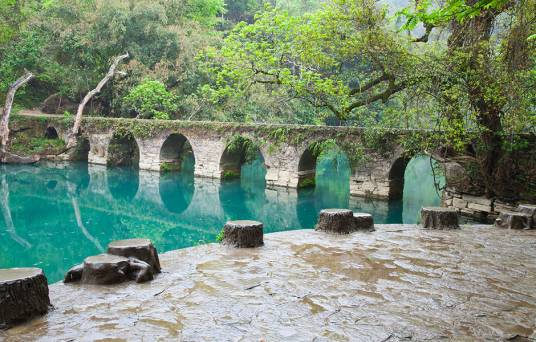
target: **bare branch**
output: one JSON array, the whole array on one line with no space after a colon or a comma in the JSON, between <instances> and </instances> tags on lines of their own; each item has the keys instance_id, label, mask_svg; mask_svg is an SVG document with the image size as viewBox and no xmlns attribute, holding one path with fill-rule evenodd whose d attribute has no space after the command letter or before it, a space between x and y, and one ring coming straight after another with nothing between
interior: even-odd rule
<instances>
[{"instance_id":1,"label":"bare branch","mask_svg":"<svg viewBox=\"0 0 536 342\"><path fill-rule=\"evenodd\" d=\"M33 78L34 76L30 71L26 71L24 75L11 84L7 93L6 98L5 104L0 122L0 140L1 150L5 152L5 147L9 139L9 120L15 95L17 90Z\"/></svg>"},{"instance_id":2,"label":"bare branch","mask_svg":"<svg viewBox=\"0 0 536 342\"><path fill-rule=\"evenodd\" d=\"M386 102L390 97L396 93L401 91L407 87L407 82L401 82L397 84L393 81L391 81L389 87L385 91L376 94L368 98L360 100L354 102L344 109L343 113L348 113L355 109L372 103L378 101Z\"/></svg>"},{"instance_id":3,"label":"bare branch","mask_svg":"<svg viewBox=\"0 0 536 342\"><path fill-rule=\"evenodd\" d=\"M392 79L392 77L388 74L384 72L381 76L375 79L370 81L364 85L353 89L350 91L350 95L353 96L366 91L383 82Z\"/></svg>"},{"instance_id":4,"label":"bare branch","mask_svg":"<svg viewBox=\"0 0 536 342\"><path fill-rule=\"evenodd\" d=\"M79 132L84 108L91 98L100 92L106 83L117 73L116 69L119 63L123 60L129 57L128 51L126 54L116 57L110 68L108 72L102 80L98 83L97 87L86 94L82 101L79 105L71 133L69 135L67 146L68 149L74 147L76 144L76 137Z\"/></svg>"}]
</instances>

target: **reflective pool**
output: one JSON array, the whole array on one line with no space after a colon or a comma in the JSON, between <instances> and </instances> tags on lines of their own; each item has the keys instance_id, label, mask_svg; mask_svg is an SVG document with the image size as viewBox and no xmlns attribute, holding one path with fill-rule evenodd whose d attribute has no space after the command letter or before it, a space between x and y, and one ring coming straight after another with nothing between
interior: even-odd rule
<instances>
[{"instance_id":1,"label":"reflective pool","mask_svg":"<svg viewBox=\"0 0 536 342\"><path fill-rule=\"evenodd\" d=\"M149 237L161 252L214 241L225 221L232 219L255 219L265 223L265 232L312 228L321 208L344 207L373 214L377 223L415 223L422 205L438 205L439 197L434 187L429 159L422 157L413 159L408 165L405 175L404 199L400 201L372 201L349 196L348 183L343 181L348 170L344 160L333 157L317 161L316 187L303 189L265 189L259 160L243 167L241 179L221 182L215 180L194 178L188 166L183 167L182 172L162 174L127 168L111 168L83 163L29 166L4 165L0 167L0 268L31 266L43 268L50 282L61 280L65 272L73 265L79 263L87 256L103 252L110 241L124 238Z\"/></svg>"}]
</instances>

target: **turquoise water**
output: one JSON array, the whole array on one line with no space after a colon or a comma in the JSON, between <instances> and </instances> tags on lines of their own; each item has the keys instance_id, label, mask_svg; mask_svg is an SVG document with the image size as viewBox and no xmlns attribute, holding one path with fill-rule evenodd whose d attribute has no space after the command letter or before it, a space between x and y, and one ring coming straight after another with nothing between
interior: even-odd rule
<instances>
[{"instance_id":1,"label":"turquoise water","mask_svg":"<svg viewBox=\"0 0 536 342\"><path fill-rule=\"evenodd\" d=\"M415 223L421 205L438 205L439 198L434 188L428 158L414 158L407 167L404 200L391 202L366 200L348 196L349 167L346 160L338 155L317 161L317 187L303 190L281 189L265 189L261 162L257 162L243 167L241 180L221 182L207 179L193 179L191 166L186 165L181 173L160 175L156 173L124 168L107 169L107 167L77 163L64 165L16 166L0 166L0 268L34 266L43 268L50 282L61 280L68 269L88 256L103 252L111 240L139 237L150 238L160 252L187 247L214 241L224 223L231 219L256 219L265 223L265 232L272 232L313 227L322 208L344 207L373 214L377 223Z\"/></svg>"}]
</instances>

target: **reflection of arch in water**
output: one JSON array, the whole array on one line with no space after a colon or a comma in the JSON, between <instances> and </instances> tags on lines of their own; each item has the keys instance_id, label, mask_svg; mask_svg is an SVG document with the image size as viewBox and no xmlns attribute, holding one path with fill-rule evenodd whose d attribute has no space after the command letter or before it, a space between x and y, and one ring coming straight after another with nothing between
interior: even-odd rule
<instances>
[{"instance_id":1,"label":"reflection of arch in water","mask_svg":"<svg viewBox=\"0 0 536 342\"><path fill-rule=\"evenodd\" d=\"M108 153L107 166L129 166L137 168L139 165L140 154L138 145L132 133L128 132L126 133L114 133L110 141L108 148Z\"/></svg>"},{"instance_id":2,"label":"reflection of arch in water","mask_svg":"<svg viewBox=\"0 0 536 342\"><path fill-rule=\"evenodd\" d=\"M169 135L162 145L160 152L160 165L161 171L181 171L191 173L193 174L195 162L195 157L190 142L183 134L174 133Z\"/></svg>"},{"instance_id":3,"label":"reflection of arch in water","mask_svg":"<svg viewBox=\"0 0 536 342\"><path fill-rule=\"evenodd\" d=\"M222 182L219 189L219 195L220 205L222 206L226 220L236 220L241 219L260 220L259 216L261 211L264 206L266 200L264 187L246 187L238 180L233 180L228 182Z\"/></svg>"},{"instance_id":4,"label":"reflection of arch in water","mask_svg":"<svg viewBox=\"0 0 536 342\"><path fill-rule=\"evenodd\" d=\"M250 181L255 183L260 182L265 183L266 169L264 162L264 157L258 146L254 141L247 137L239 136L235 136L228 144L223 153L220 159L220 168L221 178L226 179L240 178L244 176Z\"/></svg>"},{"instance_id":5,"label":"reflection of arch in water","mask_svg":"<svg viewBox=\"0 0 536 342\"><path fill-rule=\"evenodd\" d=\"M159 193L164 206L171 212L178 214L183 213L191 204L195 188L193 176L173 173L168 173L160 175Z\"/></svg>"},{"instance_id":6,"label":"reflection of arch in water","mask_svg":"<svg viewBox=\"0 0 536 342\"><path fill-rule=\"evenodd\" d=\"M45 131L45 138L50 139L58 139L59 137L58 133L55 127L51 126L48 126Z\"/></svg>"},{"instance_id":7,"label":"reflection of arch in water","mask_svg":"<svg viewBox=\"0 0 536 342\"><path fill-rule=\"evenodd\" d=\"M139 175L138 170L128 167L119 167L115 168L109 168L107 171L107 183L110 193L114 199L121 200L131 201L136 195L138 191L139 185Z\"/></svg>"},{"instance_id":8,"label":"reflection of arch in water","mask_svg":"<svg viewBox=\"0 0 536 342\"><path fill-rule=\"evenodd\" d=\"M65 176L67 181L71 183L76 185L76 189L77 193L88 188L89 187L90 179L89 168L87 163L71 163L69 168L65 170Z\"/></svg>"}]
</instances>

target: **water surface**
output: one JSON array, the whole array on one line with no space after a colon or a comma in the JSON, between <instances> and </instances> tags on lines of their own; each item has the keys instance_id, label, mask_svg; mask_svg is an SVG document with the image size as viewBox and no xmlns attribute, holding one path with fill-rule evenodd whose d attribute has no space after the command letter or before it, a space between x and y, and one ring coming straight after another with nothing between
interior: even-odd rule
<instances>
[{"instance_id":1,"label":"water surface","mask_svg":"<svg viewBox=\"0 0 536 342\"><path fill-rule=\"evenodd\" d=\"M223 182L207 179L193 179L191 167L186 166L181 173L161 174L127 168L112 168L81 163L29 166L8 165L0 167L0 268L36 266L42 268L51 282L61 280L67 270L88 256L103 252L111 240L140 237L150 238L160 252L213 242L226 221L233 219L254 219L264 222L265 233L314 227L319 211L324 208L341 207L371 213L377 223L415 223L421 206L439 204L439 198L433 186L428 159L415 158L407 167L404 201L371 201L349 196L347 178L349 171L344 158L335 157L318 160L316 187L305 189L266 189L260 175L264 174L258 161L243 167L241 179Z\"/></svg>"}]
</instances>

